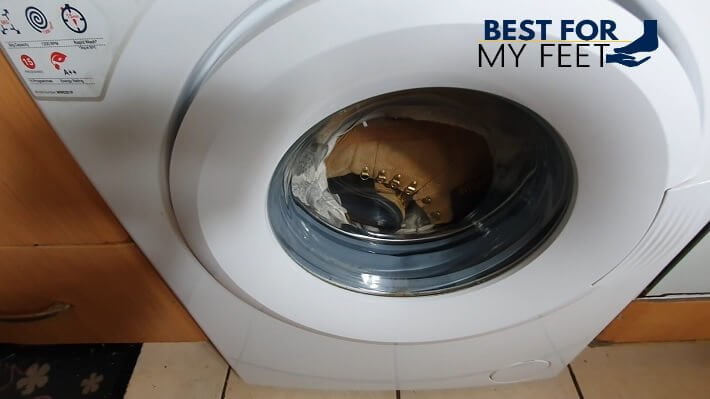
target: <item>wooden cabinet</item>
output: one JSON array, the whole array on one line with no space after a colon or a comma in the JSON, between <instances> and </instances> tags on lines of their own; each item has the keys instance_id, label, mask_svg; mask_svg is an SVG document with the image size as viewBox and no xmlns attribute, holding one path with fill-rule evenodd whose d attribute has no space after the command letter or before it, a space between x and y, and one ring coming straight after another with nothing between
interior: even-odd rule
<instances>
[{"instance_id":1,"label":"wooden cabinet","mask_svg":"<svg viewBox=\"0 0 710 399\"><path fill-rule=\"evenodd\" d=\"M0 342L39 343L58 343L188 341L205 339L200 330L137 247L133 243L114 245L54 246L42 247L0 247Z\"/></svg>"},{"instance_id":2,"label":"wooden cabinet","mask_svg":"<svg viewBox=\"0 0 710 399\"><path fill-rule=\"evenodd\" d=\"M658 300L645 300L641 299L633 302L613 321L606 328L597 338L597 342L604 343L653 342L706 340L710 339L710 299Z\"/></svg>"},{"instance_id":3,"label":"wooden cabinet","mask_svg":"<svg viewBox=\"0 0 710 399\"><path fill-rule=\"evenodd\" d=\"M202 332L136 246L76 163L16 76L4 57L0 56L0 342L37 343L196 341L206 339Z\"/></svg>"}]
</instances>

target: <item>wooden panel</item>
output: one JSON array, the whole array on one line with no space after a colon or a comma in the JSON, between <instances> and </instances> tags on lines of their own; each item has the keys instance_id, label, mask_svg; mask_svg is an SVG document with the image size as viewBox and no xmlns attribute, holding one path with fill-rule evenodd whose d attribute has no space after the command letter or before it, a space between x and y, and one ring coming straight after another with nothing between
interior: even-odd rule
<instances>
[{"instance_id":1,"label":"wooden panel","mask_svg":"<svg viewBox=\"0 0 710 399\"><path fill-rule=\"evenodd\" d=\"M597 342L604 343L643 342L684 341L695 340L710 340L710 300L638 300L631 303L597 338Z\"/></svg>"},{"instance_id":2,"label":"wooden panel","mask_svg":"<svg viewBox=\"0 0 710 399\"><path fill-rule=\"evenodd\" d=\"M0 221L0 246L16 245L123 242L129 240L128 236L66 149L27 92L4 57L0 55Z\"/></svg>"},{"instance_id":3,"label":"wooden panel","mask_svg":"<svg viewBox=\"0 0 710 399\"><path fill-rule=\"evenodd\" d=\"M4 315L36 312L56 302L70 303L72 308L49 319L19 323L0 322L0 342L23 343L90 343L185 341L198 341L206 339L202 332L139 250L134 244L115 244L102 246L13 247L0 249L0 318Z\"/></svg>"}]
</instances>

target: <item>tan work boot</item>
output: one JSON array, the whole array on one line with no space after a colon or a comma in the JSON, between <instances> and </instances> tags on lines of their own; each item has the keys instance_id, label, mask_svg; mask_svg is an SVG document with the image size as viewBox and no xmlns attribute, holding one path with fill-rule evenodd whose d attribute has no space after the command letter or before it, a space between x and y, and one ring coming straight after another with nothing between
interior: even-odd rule
<instances>
[{"instance_id":1,"label":"tan work boot","mask_svg":"<svg viewBox=\"0 0 710 399\"><path fill-rule=\"evenodd\" d=\"M377 118L359 125L338 139L334 148L325 161L328 179L337 178L351 174L359 176L363 182L372 181L376 193L393 204L401 214L401 221L405 216L407 207L413 202L425 212L432 224L443 224L451 222L468 214L489 187L492 178L493 164L491 153L485 139L477 133L458 127L435 122L400 119Z\"/></svg>"}]
</instances>

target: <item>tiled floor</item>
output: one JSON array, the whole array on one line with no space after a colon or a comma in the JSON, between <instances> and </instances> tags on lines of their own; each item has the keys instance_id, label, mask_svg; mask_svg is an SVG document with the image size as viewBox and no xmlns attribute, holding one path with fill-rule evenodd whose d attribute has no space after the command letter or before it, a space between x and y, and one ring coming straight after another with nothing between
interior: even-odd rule
<instances>
[{"instance_id":1,"label":"tiled floor","mask_svg":"<svg viewBox=\"0 0 710 399\"><path fill-rule=\"evenodd\" d=\"M582 353L566 372L553 379L523 384L503 385L492 388L440 391L401 391L398 396L403 399L576 399L668 399L672 398L695 399L710 399L710 342L691 343L637 344L591 348ZM187 343L183 344L148 344L144 345L126 394L126 399L293 399L394 399L398 397L396 392L334 392L279 389L246 385L226 364L215 350L207 343ZM577 381L577 388L573 379L573 374Z\"/></svg>"}]
</instances>

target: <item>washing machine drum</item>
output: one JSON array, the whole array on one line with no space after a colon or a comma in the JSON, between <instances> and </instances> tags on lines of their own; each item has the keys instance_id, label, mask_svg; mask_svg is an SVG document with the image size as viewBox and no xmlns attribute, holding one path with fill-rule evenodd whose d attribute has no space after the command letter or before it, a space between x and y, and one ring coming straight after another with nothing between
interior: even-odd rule
<instances>
[{"instance_id":1,"label":"washing machine drum","mask_svg":"<svg viewBox=\"0 0 710 399\"><path fill-rule=\"evenodd\" d=\"M179 226L200 262L232 293L286 322L332 335L377 342L423 342L459 338L510 326L553 310L579 297L620 262L644 235L658 210L665 190L691 174L693 143L699 134L697 104L683 67L663 42L643 70L624 67L560 68L529 63L515 67L478 67L476 47L483 39L483 19L507 19L510 7L481 2L383 1L313 2L279 9L257 8L237 22L212 51L226 49L219 59L182 120L171 156L170 191ZM612 2L551 6L544 13L528 2L517 2L516 14L536 19L615 19L619 35L631 36L643 23ZM670 99L656 77L673 80L674 95ZM590 65L598 61L599 53L589 52Z\"/></svg>"},{"instance_id":2,"label":"washing machine drum","mask_svg":"<svg viewBox=\"0 0 710 399\"><path fill-rule=\"evenodd\" d=\"M525 107L491 94L460 88L420 88L385 94L356 103L325 118L308 131L284 156L272 177L267 208L272 229L282 246L300 266L326 281L351 290L375 294L408 296L439 293L460 289L489 279L520 263L552 235L572 204L574 183L574 162L565 143L549 124Z\"/></svg>"}]
</instances>

